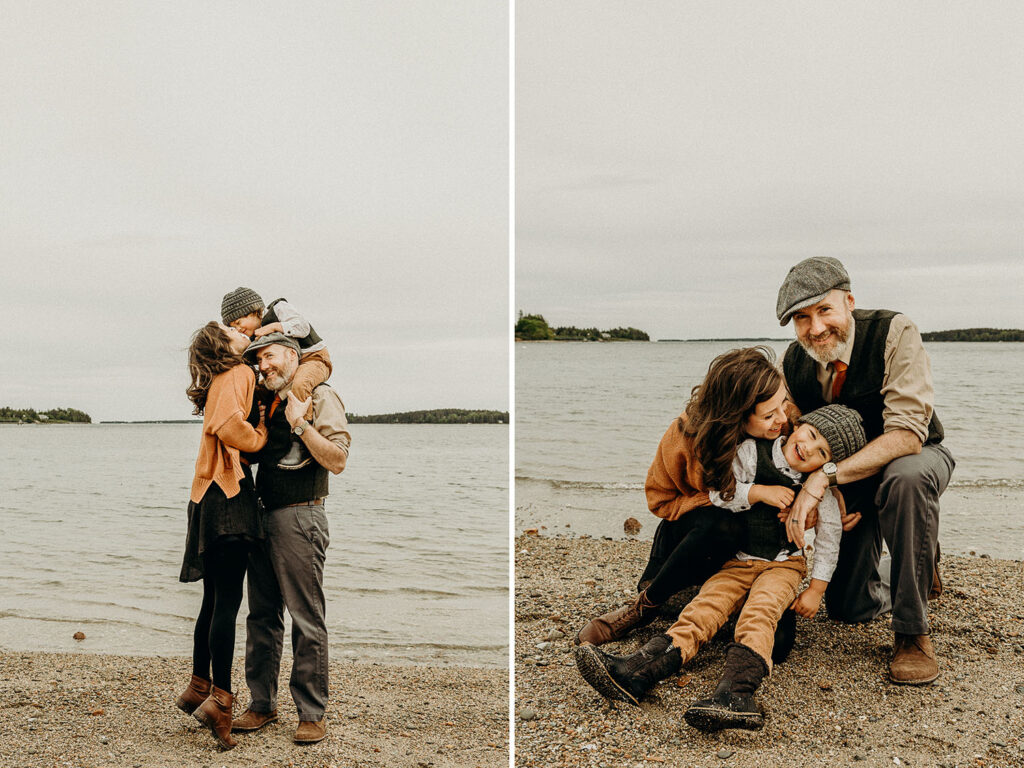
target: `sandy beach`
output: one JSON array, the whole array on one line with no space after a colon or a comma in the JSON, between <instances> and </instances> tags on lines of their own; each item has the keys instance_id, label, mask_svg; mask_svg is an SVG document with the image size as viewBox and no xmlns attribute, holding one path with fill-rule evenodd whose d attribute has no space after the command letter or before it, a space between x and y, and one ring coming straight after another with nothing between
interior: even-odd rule
<instances>
[{"instance_id":1,"label":"sandy beach","mask_svg":"<svg viewBox=\"0 0 1024 768\"><path fill-rule=\"evenodd\" d=\"M291 739L298 721L287 688L288 658L282 671L281 720L253 734L237 734L239 745L232 750L222 752L207 729L175 708L174 699L190 678L188 659L81 654L0 652L0 767L33 766L86 768L104 766L198 768L273 766L308 768L371 766L451 767L508 765L508 672L502 669L451 668L332 663L328 737L317 745L297 746ZM239 660L235 668L236 714L243 712L247 701Z\"/></svg>"},{"instance_id":2,"label":"sandy beach","mask_svg":"<svg viewBox=\"0 0 1024 768\"><path fill-rule=\"evenodd\" d=\"M571 651L572 638L587 619L630 599L649 548L648 542L582 538L555 538L540 534L516 539L516 765L521 766L709 766L737 768L771 765L942 766L1024 766L1024 616L1021 562L980 557L942 555L943 596L930 603L930 622L942 673L932 686L895 686L887 680L887 663L893 643L887 615L863 625L843 625L828 620L823 610L815 620L799 619L797 643L787 663L779 664L758 695L768 715L763 731L726 731L710 736L688 727L681 715L693 700L708 695L716 685L733 625L728 625L680 673L657 686L640 707L606 702L579 677ZM670 623L668 615L608 648L613 652L631 652Z\"/></svg>"}]
</instances>

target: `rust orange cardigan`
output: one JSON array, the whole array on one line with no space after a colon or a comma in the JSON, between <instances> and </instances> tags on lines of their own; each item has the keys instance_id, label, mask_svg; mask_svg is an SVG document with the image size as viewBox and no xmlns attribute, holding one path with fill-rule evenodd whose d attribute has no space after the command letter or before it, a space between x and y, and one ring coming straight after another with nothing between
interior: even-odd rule
<instances>
[{"instance_id":1,"label":"rust orange cardigan","mask_svg":"<svg viewBox=\"0 0 1024 768\"><path fill-rule=\"evenodd\" d=\"M648 471L645 484L645 492L649 510L660 518L675 520L690 510L711 504L708 493L703 484L701 466L693 451L693 441L683 433L687 417L682 413L668 428L660 441L653 461Z\"/></svg>"},{"instance_id":2,"label":"rust orange cardigan","mask_svg":"<svg viewBox=\"0 0 1024 768\"><path fill-rule=\"evenodd\" d=\"M204 410L203 430L190 497L193 502L198 503L214 481L222 489L226 497L231 498L240 492L239 481L244 475L239 451L253 452L261 449L268 439L264 423L255 428L245 420L250 412L255 384L255 377L251 368L242 363L214 377L210 387Z\"/></svg>"}]
</instances>

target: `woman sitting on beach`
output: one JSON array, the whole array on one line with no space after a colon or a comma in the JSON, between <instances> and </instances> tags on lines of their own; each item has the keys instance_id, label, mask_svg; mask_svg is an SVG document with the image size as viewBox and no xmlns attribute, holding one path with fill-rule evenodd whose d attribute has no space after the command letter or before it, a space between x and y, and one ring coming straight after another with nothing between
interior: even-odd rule
<instances>
[{"instance_id":1,"label":"woman sitting on beach","mask_svg":"<svg viewBox=\"0 0 1024 768\"><path fill-rule=\"evenodd\" d=\"M203 599L194 632L192 680L175 704L207 726L225 749L236 745L231 733L232 705L231 672L235 640L235 627L250 548L263 536L251 471L241 452L256 452L266 444L267 432L261 408L254 404L255 372L241 357L250 341L243 333L213 321L195 333L189 350L190 388L186 391L197 415L203 415L203 428L188 509L188 526L184 559L180 576L182 582L203 580Z\"/></svg>"},{"instance_id":2,"label":"woman sitting on beach","mask_svg":"<svg viewBox=\"0 0 1024 768\"><path fill-rule=\"evenodd\" d=\"M742 546L743 527L734 513L712 505L713 498L731 500L736 487L732 464L738 445L748 438L773 439L788 431L787 393L781 373L774 365L774 352L765 346L731 350L714 358L702 383L693 389L685 410L664 433L646 478L645 491L650 511L662 519L655 534L649 562L638 584L639 595L633 602L589 621L578 633L575 643L599 645L622 638L632 630L650 623L657 616L657 608L683 588L702 585ZM790 610L779 624L781 637L776 642L776 660L781 660L792 645L796 619Z\"/></svg>"}]
</instances>

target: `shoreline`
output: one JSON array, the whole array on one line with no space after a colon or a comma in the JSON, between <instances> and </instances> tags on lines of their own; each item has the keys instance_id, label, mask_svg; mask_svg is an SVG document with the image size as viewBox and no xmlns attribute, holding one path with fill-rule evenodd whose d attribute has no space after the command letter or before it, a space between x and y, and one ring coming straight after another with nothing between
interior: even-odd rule
<instances>
[{"instance_id":1,"label":"shoreline","mask_svg":"<svg viewBox=\"0 0 1024 768\"><path fill-rule=\"evenodd\" d=\"M0 649L0 695L4 712L0 722L0 764L24 766L102 766L204 768L211 766L451 766L508 766L508 672L504 669L468 667L427 667L332 661L327 738L318 744L300 747L291 741L298 719L287 685L291 664L290 653L282 661L279 696L280 720L254 733L236 735L239 744L230 751L221 750L208 730L176 708L173 701L188 682L191 671L188 658L124 656L89 653L18 652ZM242 658L237 658L232 673L236 716L242 714L249 700Z\"/></svg>"},{"instance_id":2,"label":"shoreline","mask_svg":"<svg viewBox=\"0 0 1024 768\"><path fill-rule=\"evenodd\" d=\"M629 766L658 764L758 768L765 765L962 766L1024 765L1024 609L1020 605L1024 574L1021 561L944 554L940 568L946 591L929 605L929 618L940 666L940 678L928 686L897 686L888 681L886 668L893 643L888 614L861 625L830 622L824 609L815 620L799 619L796 644L788 661L778 665L757 694L768 716L762 731L729 730L707 735L688 726L681 716L692 701L707 695L716 687L732 627L730 623L676 675L661 683L637 706L608 703L580 678L571 653L573 636L588 619L630 600L649 550L649 541L519 535L515 540L516 578L516 766ZM673 613L667 609L663 617L606 648L612 653L630 653L669 625Z\"/></svg>"}]
</instances>

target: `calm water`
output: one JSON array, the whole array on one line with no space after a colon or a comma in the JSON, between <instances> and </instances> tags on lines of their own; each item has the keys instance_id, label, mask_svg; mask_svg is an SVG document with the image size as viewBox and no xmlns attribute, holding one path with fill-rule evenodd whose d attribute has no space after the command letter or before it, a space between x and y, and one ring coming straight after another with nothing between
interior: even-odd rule
<instances>
[{"instance_id":1,"label":"calm water","mask_svg":"<svg viewBox=\"0 0 1024 768\"><path fill-rule=\"evenodd\" d=\"M741 342L633 343L560 343L516 343L516 529L545 525L550 533L558 532L623 537L622 521L633 515L643 524L640 536L652 537L657 520L647 511L642 485L658 442L671 421L682 411L692 387L700 382L712 358ZM958 462L951 484L943 496L940 536L944 551L985 553L1015 560L1024 556L1024 343L928 343L935 382L936 408L946 432L945 442ZM770 345L780 356L788 343L773 341Z\"/></svg>"},{"instance_id":2,"label":"calm water","mask_svg":"<svg viewBox=\"0 0 1024 768\"><path fill-rule=\"evenodd\" d=\"M200 433L199 425L0 426L0 647L31 650L77 650L139 654L190 655L192 625L201 600L201 585L177 582L183 548L187 500ZM331 538L324 572L332 657L400 663L507 666L508 620L508 426L491 425L354 425L352 454L345 472L332 478L327 507ZM244 602L236 650L244 648ZM71 639L78 629L88 636L82 643Z\"/></svg>"}]
</instances>

